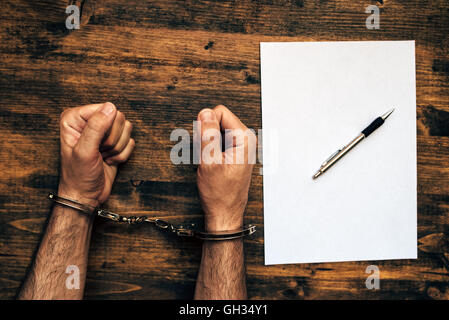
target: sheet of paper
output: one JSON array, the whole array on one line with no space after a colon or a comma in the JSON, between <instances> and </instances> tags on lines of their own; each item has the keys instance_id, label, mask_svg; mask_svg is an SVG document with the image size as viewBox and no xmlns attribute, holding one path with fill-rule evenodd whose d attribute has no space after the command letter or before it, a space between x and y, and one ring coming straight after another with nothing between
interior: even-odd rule
<instances>
[{"instance_id":1,"label":"sheet of paper","mask_svg":"<svg viewBox=\"0 0 449 320\"><path fill-rule=\"evenodd\" d=\"M307 263L417 258L417 202L415 52L414 41L371 41L367 42L349 42L261 43L264 210L265 264ZM384 124L318 179L312 181L312 176L332 153L352 140L372 121L394 107L394 111Z\"/></svg>"}]
</instances>

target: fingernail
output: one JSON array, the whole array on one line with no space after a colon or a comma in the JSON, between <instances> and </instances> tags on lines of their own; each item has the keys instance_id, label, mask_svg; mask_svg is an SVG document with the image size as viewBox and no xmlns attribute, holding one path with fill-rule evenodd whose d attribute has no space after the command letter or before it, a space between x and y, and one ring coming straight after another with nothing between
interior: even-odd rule
<instances>
[{"instance_id":1,"label":"fingernail","mask_svg":"<svg viewBox=\"0 0 449 320\"><path fill-rule=\"evenodd\" d=\"M101 112L105 114L106 115L110 115L114 110L114 105L112 103L108 102L104 104L101 108Z\"/></svg>"},{"instance_id":2,"label":"fingernail","mask_svg":"<svg viewBox=\"0 0 449 320\"><path fill-rule=\"evenodd\" d=\"M214 119L214 115L212 110L206 109L200 112L200 120L203 121L213 121Z\"/></svg>"}]
</instances>

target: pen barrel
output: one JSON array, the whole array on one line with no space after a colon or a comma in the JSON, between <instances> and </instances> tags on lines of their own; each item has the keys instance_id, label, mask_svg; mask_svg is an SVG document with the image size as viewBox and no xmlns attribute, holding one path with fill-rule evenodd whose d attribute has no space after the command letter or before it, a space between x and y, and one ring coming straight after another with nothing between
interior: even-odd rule
<instances>
[{"instance_id":1,"label":"pen barrel","mask_svg":"<svg viewBox=\"0 0 449 320\"><path fill-rule=\"evenodd\" d=\"M360 135L355 138L348 144L339 152L329 160L326 164L321 167L319 171L324 172L326 171L337 162L353 148L361 141L365 138L364 134L361 133Z\"/></svg>"},{"instance_id":2,"label":"pen barrel","mask_svg":"<svg viewBox=\"0 0 449 320\"><path fill-rule=\"evenodd\" d=\"M381 117L379 117L375 119L369 126L365 128L362 132L365 137L367 137L378 128L385 122L383 118Z\"/></svg>"}]
</instances>

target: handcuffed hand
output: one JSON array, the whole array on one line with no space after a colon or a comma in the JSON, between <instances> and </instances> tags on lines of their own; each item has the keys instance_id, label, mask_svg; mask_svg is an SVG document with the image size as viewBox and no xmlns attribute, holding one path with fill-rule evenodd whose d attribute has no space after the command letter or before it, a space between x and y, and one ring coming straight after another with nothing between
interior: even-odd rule
<instances>
[{"instance_id":1,"label":"handcuffed hand","mask_svg":"<svg viewBox=\"0 0 449 320\"><path fill-rule=\"evenodd\" d=\"M203 109L198 115L198 122L201 126L201 161L197 173L197 181L202 207L205 214L205 225L207 231L220 231L235 230L241 228L243 224L243 215L247 203L252 171L256 158L256 153L257 138L253 131L249 130L230 110L223 106L218 106L213 109ZM222 136L226 144L223 151L222 144Z\"/></svg>"},{"instance_id":2,"label":"handcuffed hand","mask_svg":"<svg viewBox=\"0 0 449 320\"><path fill-rule=\"evenodd\" d=\"M61 115L60 122L61 168L60 182L58 191L59 195L74 199L82 203L97 206L106 201L110 194L117 171L118 164L127 161L135 146L135 142L131 137L132 125L125 117L112 103L108 102L104 104L94 104L65 110Z\"/></svg>"}]
</instances>

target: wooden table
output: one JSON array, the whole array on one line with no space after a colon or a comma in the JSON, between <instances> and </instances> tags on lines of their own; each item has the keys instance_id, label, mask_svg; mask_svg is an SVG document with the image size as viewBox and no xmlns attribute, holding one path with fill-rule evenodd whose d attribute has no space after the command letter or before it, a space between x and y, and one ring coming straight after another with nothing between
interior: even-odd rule
<instances>
[{"instance_id":1,"label":"wooden table","mask_svg":"<svg viewBox=\"0 0 449 320\"><path fill-rule=\"evenodd\" d=\"M248 127L261 128L259 43L263 41L416 40L417 121L418 135L418 216L419 260L407 260L263 266L263 186L258 164L254 172L245 221L258 225L259 233L245 241L249 297L274 299L359 298L376 299L449 299L449 37L449 4L446 0L432 1L317 1L301 0L253 1L95 0L71 1L82 8L81 30L68 30L65 26L67 1L5 0L0 15L0 298L11 299L16 295L40 239L51 205L46 199L47 192L56 190L58 182L58 117L63 108L96 102L113 101L133 123L137 147L130 161L121 168L108 207L117 212L164 217L174 222L201 221L195 178L195 168L191 165L172 165L169 156L171 148L170 132L177 127L192 130L192 122L200 109L225 103ZM94 228L89 261L86 299L127 299L192 298L200 259L201 242L179 239L146 226L125 226L98 220ZM379 265L381 290L367 290L365 268L371 264ZM375 3L380 9L380 30L367 30L365 7Z\"/></svg>"}]
</instances>

